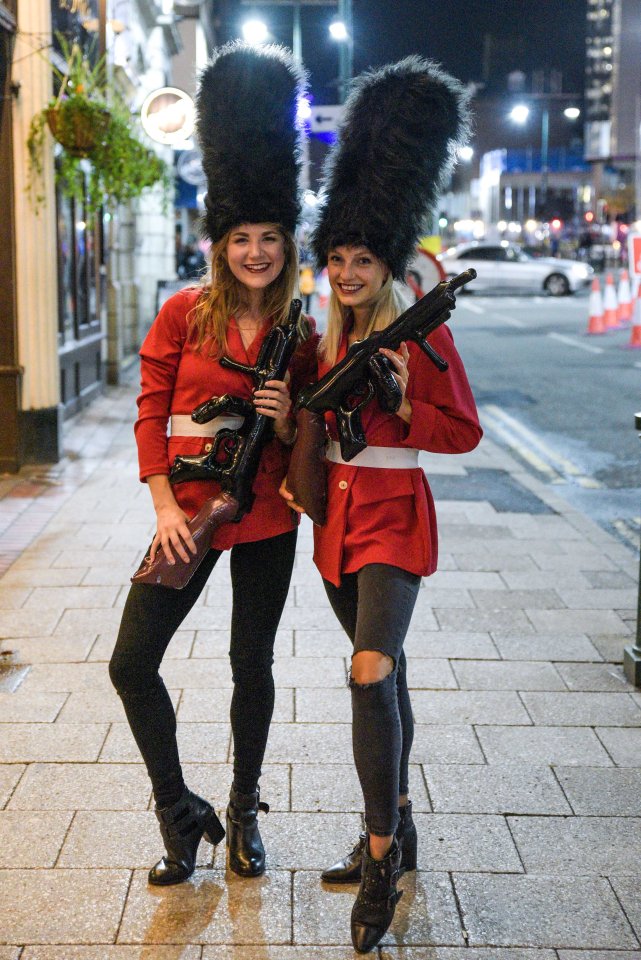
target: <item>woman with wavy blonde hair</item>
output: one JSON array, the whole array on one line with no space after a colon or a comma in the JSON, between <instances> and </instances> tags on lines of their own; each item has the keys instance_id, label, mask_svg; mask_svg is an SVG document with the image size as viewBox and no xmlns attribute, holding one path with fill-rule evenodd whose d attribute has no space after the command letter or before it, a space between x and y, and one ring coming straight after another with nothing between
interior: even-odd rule
<instances>
[{"instance_id":1,"label":"woman with wavy blonde hair","mask_svg":"<svg viewBox=\"0 0 641 960\"><path fill-rule=\"evenodd\" d=\"M216 845L226 834L211 804L190 791L184 783L176 739L176 719L172 702L158 671L168 643L198 598L223 550L230 550L232 608L230 650L233 686L230 714L234 751L233 779L226 819L230 869L244 876L257 876L265 870L265 854L257 823L258 810L269 808L259 800L259 779L274 705L273 652L275 636L289 587L297 534L296 517L277 493L286 472L295 431L290 415L290 393L296 390L295 355L290 380L270 380L258 391L249 373L220 363L224 355L247 367L254 367L268 331L286 319L299 271L293 237L298 211L299 152L296 113L302 80L299 68L284 49L231 44L218 51L202 76L199 94L199 131L208 186L205 226L212 243L210 275L203 284L180 291L164 304L141 348L142 387L135 429L141 480L148 484L157 516L151 554L162 551L170 564L197 552L187 523L219 489L213 480L193 480L170 486L170 466L177 455L207 455L218 430L239 426L240 417L220 416L204 425L193 423L190 413L206 400L228 394L254 404L257 413L273 419L273 437L264 444L253 488L253 507L236 523L226 523L214 532L208 554L182 590L136 582L130 589L109 670L152 782L156 812L166 853L149 872L149 883L160 885L180 883L192 874L201 837ZM213 743L212 760L226 755Z\"/></svg>"}]
</instances>

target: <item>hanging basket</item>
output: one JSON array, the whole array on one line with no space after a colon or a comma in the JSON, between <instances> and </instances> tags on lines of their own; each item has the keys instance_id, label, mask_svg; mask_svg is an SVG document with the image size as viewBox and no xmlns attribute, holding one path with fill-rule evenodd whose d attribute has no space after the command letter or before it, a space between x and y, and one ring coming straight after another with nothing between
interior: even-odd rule
<instances>
[{"instance_id":1,"label":"hanging basket","mask_svg":"<svg viewBox=\"0 0 641 960\"><path fill-rule=\"evenodd\" d=\"M111 119L110 111L90 101L72 98L46 110L47 122L53 136L70 155L77 157L90 157L93 151L104 142Z\"/></svg>"}]
</instances>

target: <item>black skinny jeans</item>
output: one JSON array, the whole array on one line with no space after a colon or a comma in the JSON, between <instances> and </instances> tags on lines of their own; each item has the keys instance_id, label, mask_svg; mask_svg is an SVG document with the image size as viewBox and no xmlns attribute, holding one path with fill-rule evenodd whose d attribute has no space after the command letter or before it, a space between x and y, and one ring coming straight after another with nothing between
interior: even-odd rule
<instances>
[{"instance_id":1,"label":"black skinny jeans","mask_svg":"<svg viewBox=\"0 0 641 960\"><path fill-rule=\"evenodd\" d=\"M383 564L369 564L352 574L343 574L338 588L324 579L325 589L336 616L353 644L353 656L360 651L379 651L391 658L394 664L393 672L379 682L362 685L350 680L352 699L352 735L354 759L364 797L366 826L369 832L383 837L394 833L399 820L398 797L408 793L408 766L414 731L414 725L407 683L407 664L403 646L420 585L420 577L394 566Z\"/></svg>"},{"instance_id":2,"label":"black skinny jeans","mask_svg":"<svg viewBox=\"0 0 641 960\"><path fill-rule=\"evenodd\" d=\"M293 566L297 534L296 529L279 536L234 546L230 556L233 602L231 625L230 659L234 684L230 714L234 746L234 788L243 793L252 793L258 785L274 705L273 654L275 636L287 595ZM128 721L152 782L156 804L160 807L172 805L179 798L184 786L176 739L176 720L172 702L158 671L168 644L198 598L222 552L211 549L189 584L182 590L139 584L131 586L124 610L118 637L109 667L111 680L123 702Z\"/></svg>"}]
</instances>

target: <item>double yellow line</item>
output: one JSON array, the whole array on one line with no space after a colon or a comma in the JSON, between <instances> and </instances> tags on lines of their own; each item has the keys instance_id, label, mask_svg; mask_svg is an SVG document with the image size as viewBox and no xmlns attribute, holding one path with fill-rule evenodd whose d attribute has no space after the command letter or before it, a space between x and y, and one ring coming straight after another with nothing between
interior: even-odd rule
<instances>
[{"instance_id":1,"label":"double yellow line","mask_svg":"<svg viewBox=\"0 0 641 960\"><path fill-rule=\"evenodd\" d=\"M637 551L639 547L639 527L641 524L641 517L634 517L629 521L620 519L612 521L612 525L620 536L634 547Z\"/></svg>"},{"instance_id":2,"label":"double yellow line","mask_svg":"<svg viewBox=\"0 0 641 960\"><path fill-rule=\"evenodd\" d=\"M579 467L547 444L540 438L517 420L495 405L489 404L481 407L481 423L492 433L498 437L523 460L545 477L547 481L553 484L573 483L588 489L603 488L602 484L596 480L583 474Z\"/></svg>"}]
</instances>

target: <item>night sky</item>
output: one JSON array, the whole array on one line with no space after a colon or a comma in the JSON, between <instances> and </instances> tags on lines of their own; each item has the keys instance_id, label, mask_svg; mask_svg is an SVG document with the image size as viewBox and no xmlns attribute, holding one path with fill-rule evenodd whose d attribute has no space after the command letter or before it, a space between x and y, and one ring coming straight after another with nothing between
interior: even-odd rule
<instances>
[{"instance_id":1,"label":"night sky","mask_svg":"<svg viewBox=\"0 0 641 960\"><path fill-rule=\"evenodd\" d=\"M564 91L583 91L586 0L426 0L353 0L354 26L354 73L395 60L411 53L417 53L435 59L463 81L481 82L486 74L487 88L505 89L505 75L512 70L520 69L529 74L534 70L562 70ZM302 9L303 59L311 74L311 86L316 103L336 103L336 88L330 84L338 72L336 43L329 38L327 26L336 15L336 7L310 7ZM227 15L221 25L222 39L239 36L241 22L255 12L268 22L275 40L291 46L292 8L261 5L258 0L254 9L235 0L226 0ZM489 60L487 34L492 36Z\"/></svg>"}]
</instances>

